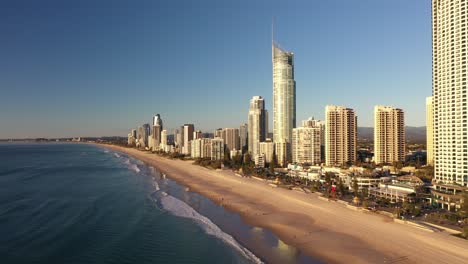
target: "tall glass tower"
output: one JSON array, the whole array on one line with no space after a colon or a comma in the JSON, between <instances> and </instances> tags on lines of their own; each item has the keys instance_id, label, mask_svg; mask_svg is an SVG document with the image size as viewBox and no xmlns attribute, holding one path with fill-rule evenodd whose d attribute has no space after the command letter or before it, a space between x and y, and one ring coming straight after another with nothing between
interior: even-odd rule
<instances>
[{"instance_id":1,"label":"tall glass tower","mask_svg":"<svg viewBox=\"0 0 468 264\"><path fill-rule=\"evenodd\" d=\"M292 52L286 51L281 48L273 41L272 46L273 81L273 141L277 143L281 142L291 144L292 140L292 129L296 127L296 84L294 78L294 55ZM290 155L288 152L288 159Z\"/></svg>"}]
</instances>

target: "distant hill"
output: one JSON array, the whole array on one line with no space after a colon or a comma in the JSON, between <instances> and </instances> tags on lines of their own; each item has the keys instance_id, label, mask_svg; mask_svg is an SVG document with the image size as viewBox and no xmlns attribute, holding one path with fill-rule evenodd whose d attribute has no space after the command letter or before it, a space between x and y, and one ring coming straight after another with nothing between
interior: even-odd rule
<instances>
[{"instance_id":1,"label":"distant hill","mask_svg":"<svg viewBox=\"0 0 468 264\"><path fill-rule=\"evenodd\" d=\"M405 129L406 137L407 141L409 141L415 143L424 143L426 140L426 128L425 126L421 127L415 127L407 126ZM359 140L360 139L373 140L373 131L374 131L373 127L358 127L357 131Z\"/></svg>"}]
</instances>

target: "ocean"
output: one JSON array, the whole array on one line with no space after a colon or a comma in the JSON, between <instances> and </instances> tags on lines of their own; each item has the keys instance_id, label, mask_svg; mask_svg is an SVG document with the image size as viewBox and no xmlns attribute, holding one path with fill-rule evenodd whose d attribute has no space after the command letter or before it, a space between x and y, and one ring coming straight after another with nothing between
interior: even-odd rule
<instances>
[{"instance_id":1,"label":"ocean","mask_svg":"<svg viewBox=\"0 0 468 264\"><path fill-rule=\"evenodd\" d=\"M320 263L304 255L296 249L285 244L269 231L244 223L239 215L227 210L172 180L158 170L128 156L96 145L64 143L2 143L0 147L0 249L1 263L210 263Z\"/></svg>"}]
</instances>

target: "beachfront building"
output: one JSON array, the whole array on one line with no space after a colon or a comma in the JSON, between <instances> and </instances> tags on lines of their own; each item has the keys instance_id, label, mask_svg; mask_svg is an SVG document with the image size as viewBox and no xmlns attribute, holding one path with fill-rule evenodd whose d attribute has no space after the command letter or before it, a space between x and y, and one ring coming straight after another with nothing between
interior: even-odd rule
<instances>
[{"instance_id":1,"label":"beachfront building","mask_svg":"<svg viewBox=\"0 0 468 264\"><path fill-rule=\"evenodd\" d=\"M162 130L161 133L161 148L164 152L168 152L167 148L168 144L167 135L167 130Z\"/></svg>"},{"instance_id":2,"label":"beachfront building","mask_svg":"<svg viewBox=\"0 0 468 264\"><path fill-rule=\"evenodd\" d=\"M315 165L321 163L321 128L319 124L312 119L303 121L302 127L293 129L292 140L292 162L294 163Z\"/></svg>"},{"instance_id":3,"label":"beachfront building","mask_svg":"<svg viewBox=\"0 0 468 264\"><path fill-rule=\"evenodd\" d=\"M254 159L255 167L258 168L264 168L266 164L266 162L265 155L263 154L259 154L255 155Z\"/></svg>"},{"instance_id":4,"label":"beachfront building","mask_svg":"<svg viewBox=\"0 0 468 264\"><path fill-rule=\"evenodd\" d=\"M289 160L291 155L290 152L290 145L292 141L292 131L296 126L296 83L294 79L294 54L281 48L277 43L273 42L272 45L273 82L273 140L275 144L280 144L281 148L287 152L285 153L276 151L277 159L285 161ZM285 144L289 146L284 147Z\"/></svg>"},{"instance_id":5,"label":"beachfront building","mask_svg":"<svg viewBox=\"0 0 468 264\"><path fill-rule=\"evenodd\" d=\"M127 144L130 146L134 146L136 145L137 135L137 131L136 129L132 129L128 135L128 139Z\"/></svg>"},{"instance_id":6,"label":"beachfront building","mask_svg":"<svg viewBox=\"0 0 468 264\"><path fill-rule=\"evenodd\" d=\"M161 132L163 129L163 122L159 114L157 114L153 116L152 133L151 137L152 139L152 144L150 144L150 148L153 150L158 150L160 149L161 139Z\"/></svg>"},{"instance_id":7,"label":"beachfront building","mask_svg":"<svg viewBox=\"0 0 468 264\"><path fill-rule=\"evenodd\" d=\"M201 158L211 158L212 152L212 139L210 138L204 138L203 145L201 151Z\"/></svg>"},{"instance_id":8,"label":"beachfront building","mask_svg":"<svg viewBox=\"0 0 468 264\"><path fill-rule=\"evenodd\" d=\"M193 140L194 125L192 124L184 124L183 129L183 154L188 155L192 154L191 153L190 146L189 142Z\"/></svg>"},{"instance_id":9,"label":"beachfront building","mask_svg":"<svg viewBox=\"0 0 468 264\"><path fill-rule=\"evenodd\" d=\"M250 101L250 105L248 117L248 151L254 158L258 153L259 143L265 141L268 131L268 113L265 107L265 103L264 99L260 96L254 96Z\"/></svg>"},{"instance_id":10,"label":"beachfront building","mask_svg":"<svg viewBox=\"0 0 468 264\"><path fill-rule=\"evenodd\" d=\"M265 156L265 162L267 163L271 163L274 154L275 146L271 139L267 138L265 142L260 142L259 145L259 154Z\"/></svg>"},{"instance_id":11,"label":"beachfront building","mask_svg":"<svg viewBox=\"0 0 468 264\"><path fill-rule=\"evenodd\" d=\"M353 109L341 106L327 105L325 110L326 114L325 127L325 158L327 166L341 166L354 163L356 159L356 145L357 123L357 118Z\"/></svg>"},{"instance_id":12,"label":"beachfront building","mask_svg":"<svg viewBox=\"0 0 468 264\"><path fill-rule=\"evenodd\" d=\"M415 176L402 176L395 178L388 181L382 181L377 188L369 188L369 194L371 197L382 198L388 199L391 203L408 201L413 202L418 188L422 187L424 184L422 180Z\"/></svg>"},{"instance_id":13,"label":"beachfront building","mask_svg":"<svg viewBox=\"0 0 468 264\"><path fill-rule=\"evenodd\" d=\"M321 162L325 161L325 126L326 128L325 121L323 120L317 120L313 117L308 118L310 119L304 120L302 122L302 127L319 127L320 129L320 146Z\"/></svg>"},{"instance_id":14,"label":"beachfront building","mask_svg":"<svg viewBox=\"0 0 468 264\"><path fill-rule=\"evenodd\" d=\"M404 113L402 109L386 106L379 106L374 107L374 162L377 164L381 164L399 162L405 162L405 132Z\"/></svg>"},{"instance_id":15,"label":"beachfront building","mask_svg":"<svg viewBox=\"0 0 468 264\"><path fill-rule=\"evenodd\" d=\"M150 126L149 124L145 124L137 128L137 135L136 146L140 148L144 148L148 147L148 138L150 134Z\"/></svg>"},{"instance_id":16,"label":"beachfront building","mask_svg":"<svg viewBox=\"0 0 468 264\"><path fill-rule=\"evenodd\" d=\"M248 124L241 124L239 129L239 133L240 149L243 153L248 147Z\"/></svg>"},{"instance_id":17,"label":"beachfront building","mask_svg":"<svg viewBox=\"0 0 468 264\"><path fill-rule=\"evenodd\" d=\"M432 39L433 77L432 86L433 114L433 129L434 172L433 189L434 201L450 211L460 209L462 193L468 193L468 157L467 124L468 120L467 109L467 87L466 66L468 62L466 54L466 33L468 29L466 18L467 1L432 0Z\"/></svg>"},{"instance_id":18,"label":"beachfront building","mask_svg":"<svg viewBox=\"0 0 468 264\"><path fill-rule=\"evenodd\" d=\"M224 157L224 140L221 138L217 137L211 140L211 156L210 154L211 160L222 160Z\"/></svg>"},{"instance_id":19,"label":"beachfront building","mask_svg":"<svg viewBox=\"0 0 468 264\"><path fill-rule=\"evenodd\" d=\"M282 166L280 167L285 167L288 163L289 162L288 157L288 153L290 153L290 145L288 142L284 141L279 141L281 142L276 142L274 143L275 147L275 152L277 159L278 165Z\"/></svg>"},{"instance_id":20,"label":"beachfront building","mask_svg":"<svg viewBox=\"0 0 468 264\"><path fill-rule=\"evenodd\" d=\"M433 166L434 164L434 151L433 147L434 143L434 124L433 117L434 119L433 106L433 97L431 96L426 98L426 156L427 164Z\"/></svg>"},{"instance_id":21,"label":"beachfront building","mask_svg":"<svg viewBox=\"0 0 468 264\"><path fill-rule=\"evenodd\" d=\"M222 137L225 143L225 147L229 150L227 151L235 150L239 150L240 148L240 142L239 133L239 129L235 128L224 128L222 131Z\"/></svg>"},{"instance_id":22,"label":"beachfront building","mask_svg":"<svg viewBox=\"0 0 468 264\"><path fill-rule=\"evenodd\" d=\"M182 145L182 135L179 131L178 129L174 129L174 143L175 147L181 147Z\"/></svg>"},{"instance_id":23,"label":"beachfront building","mask_svg":"<svg viewBox=\"0 0 468 264\"><path fill-rule=\"evenodd\" d=\"M199 138L191 141L191 158L211 158L211 148L208 149L210 150L208 153L206 146L211 144L211 139L207 138Z\"/></svg>"}]
</instances>

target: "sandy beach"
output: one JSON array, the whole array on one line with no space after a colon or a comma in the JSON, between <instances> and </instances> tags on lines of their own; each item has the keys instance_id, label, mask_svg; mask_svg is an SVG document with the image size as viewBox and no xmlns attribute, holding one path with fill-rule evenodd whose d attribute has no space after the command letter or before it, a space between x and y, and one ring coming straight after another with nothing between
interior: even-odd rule
<instances>
[{"instance_id":1,"label":"sandy beach","mask_svg":"<svg viewBox=\"0 0 468 264\"><path fill-rule=\"evenodd\" d=\"M372 213L365 213L352 210L339 203L320 200L316 194L308 194L269 186L266 182L250 178L239 177L229 170L212 170L191 164L192 161L172 160L134 149L105 145L99 145L125 153L158 169L171 178L232 211L238 212L248 224L271 230L286 243L299 249L305 254L322 260L327 263L468 263L468 241L454 237L445 232L430 232L394 222L390 218Z\"/></svg>"}]
</instances>

